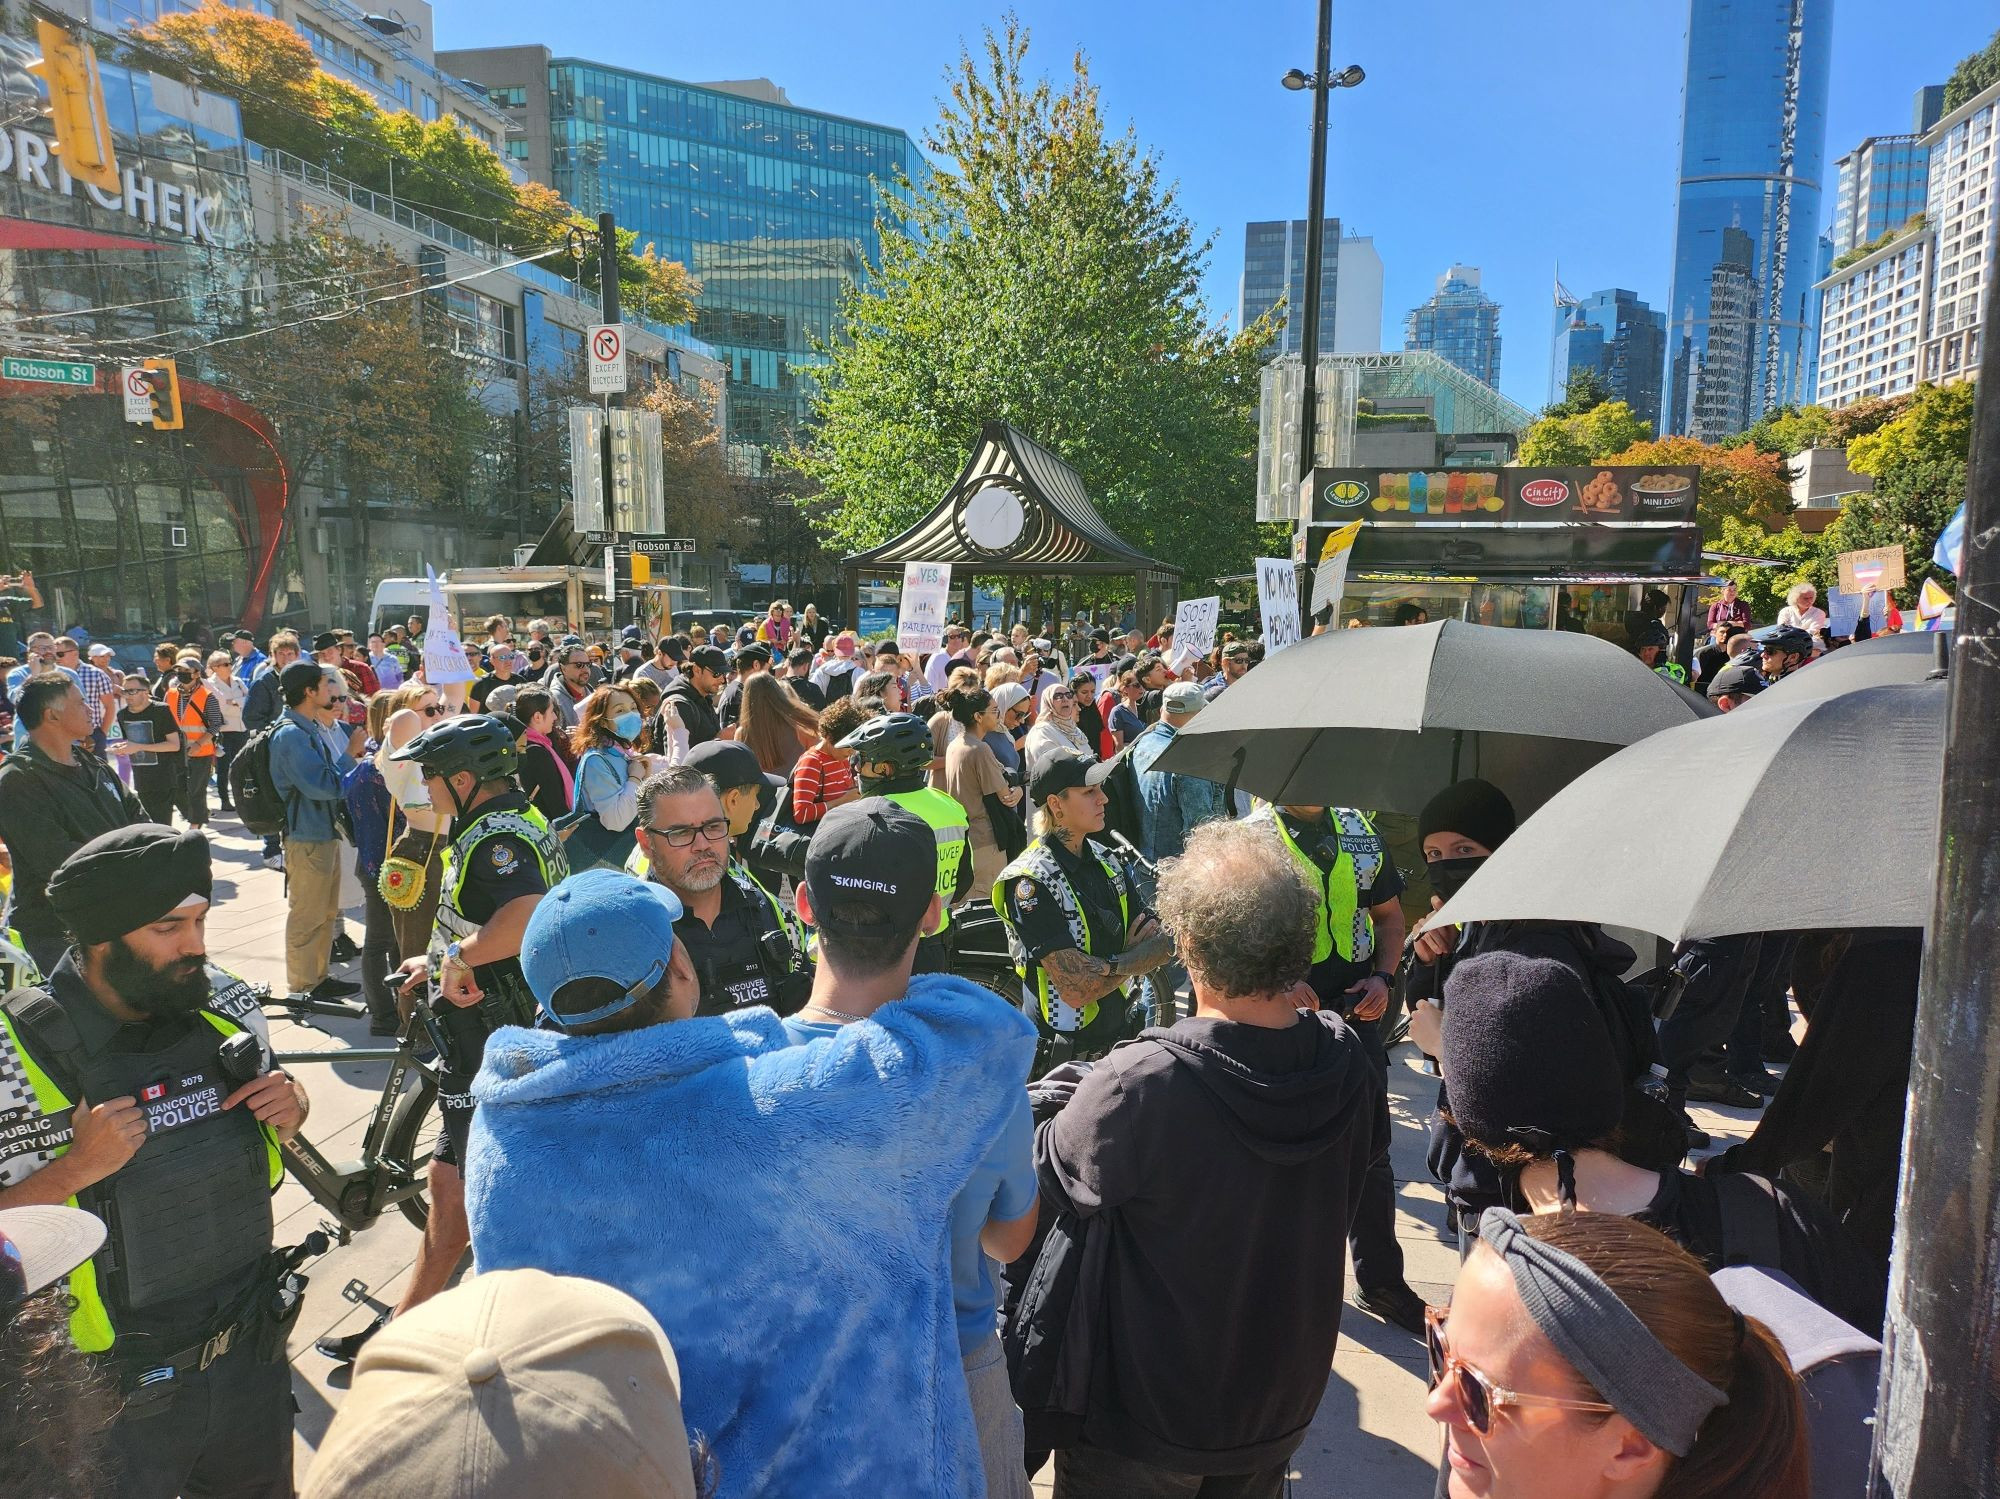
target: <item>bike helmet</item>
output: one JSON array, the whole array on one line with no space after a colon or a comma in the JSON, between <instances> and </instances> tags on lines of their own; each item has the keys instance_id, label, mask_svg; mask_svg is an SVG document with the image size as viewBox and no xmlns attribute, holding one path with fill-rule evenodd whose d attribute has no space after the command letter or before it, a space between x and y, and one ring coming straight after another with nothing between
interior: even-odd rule
<instances>
[{"instance_id":1,"label":"bike helmet","mask_svg":"<svg viewBox=\"0 0 2000 1499\"><path fill-rule=\"evenodd\" d=\"M855 750L857 767L886 762L894 767L893 779L927 771L936 755L929 728L924 720L911 713L896 713L873 717L840 742L838 748Z\"/></svg>"},{"instance_id":2,"label":"bike helmet","mask_svg":"<svg viewBox=\"0 0 2000 1499\"><path fill-rule=\"evenodd\" d=\"M518 756L516 741L508 727L497 717L483 714L457 717L428 729L389 755L391 760L416 762L429 775L447 777L466 770L473 773L480 782L510 778L516 771Z\"/></svg>"},{"instance_id":3,"label":"bike helmet","mask_svg":"<svg viewBox=\"0 0 2000 1499\"><path fill-rule=\"evenodd\" d=\"M1632 632L1632 645L1635 650L1649 648L1667 649L1671 644L1671 637L1664 624L1656 620L1650 620L1645 622Z\"/></svg>"},{"instance_id":4,"label":"bike helmet","mask_svg":"<svg viewBox=\"0 0 2000 1499\"><path fill-rule=\"evenodd\" d=\"M1814 651L1814 643L1811 636L1801 629L1791 626L1780 626L1759 634L1756 638L1761 652L1780 652L1810 658Z\"/></svg>"}]
</instances>

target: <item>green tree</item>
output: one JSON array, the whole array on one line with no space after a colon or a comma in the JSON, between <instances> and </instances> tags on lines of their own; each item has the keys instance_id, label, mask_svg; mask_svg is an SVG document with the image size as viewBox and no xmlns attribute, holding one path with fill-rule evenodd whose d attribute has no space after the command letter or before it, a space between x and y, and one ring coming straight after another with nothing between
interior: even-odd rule
<instances>
[{"instance_id":1,"label":"green tree","mask_svg":"<svg viewBox=\"0 0 2000 1499\"><path fill-rule=\"evenodd\" d=\"M1141 549L1183 568L1185 591L1200 593L1215 576L1248 570L1254 543L1254 418L1259 350L1272 336L1267 319L1230 337L1211 323L1197 295L1207 243L1198 239L1155 161L1130 134L1109 135L1082 55L1061 85L1025 77L1028 31L1011 14L978 51L964 50L926 145L941 168L904 211L884 216L882 265L867 289L848 297L838 335L824 349L812 439L789 460L822 485L809 510L828 543L849 549L882 541L934 504L984 420L1007 420L1052 447L1078 468L1109 523Z\"/></svg>"},{"instance_id":2,"label":"green tree","mask_svg":"<svg viewBox=\"0 0 2000 1499\"><path fill-rule=\"evenodd\" d=\"M1669 437L1636 443L1627 449L1592 460L1609 464L1641 466L1699 466L1702 470L1698 500L1698 515L1706 541L1719 542L1724 521L1734 519L1767 529L1782 524L1791 512L1790 488L1783 461L1775 454L1763 453L1747 443L1729 447L1707 444L1690 437Z\"/></svg>"},{"instance_id":3,"label":"green tree","mask_svg":"<svg viewBox=\"0 0 2000 1499\"><path fill-rule=\"evenodd\" d=\"M1816 405L1796 406L1788 405L1767 411L1741 438L1759 451L1785 457L1812 448L1835 445L1833 418L1826 408Z\"/></svg>"},{"instance_id":4,"label":"green tree","mask_svg":"<svg viewBox=\"0 0 2000 1499\"><path fill-rule=\"evenodd\" d=\"M1777 566L1730 562L1714 563L1711 571L1735 581L1754 621L1767 624L1775 621L1790 588L1801 582L1811 582L1825 597L1835 581L1834 551L1825 534L1808 536L1793 522L1774 532L1760 522L1725 513L1707 538L1712 549L1728 555L1767 559Z\"/></svg>"},{"instance_id":5,"label":"green tree","mask_svg":"<svg viewBox=\"0 0 2000 1499\"><path fill-rule=\"evenodd\" d=\"M1605 461L1609 454L1623 451L1651 437L1651 426L1636 416L1629 405L1622 401L1599 402L1574 415L1547 414L1532 423L1522 436L1517 462L1525 466L1576 466Z\"/></svg>"},{"instance_id":6,"label":"green tree","mask_svg":"<svg viewBox=\"0 0 2000 1499\"><path fill-rule=\"evenodd\" d=\"M1564 397L1546 408L1542 414L1546 417L1568 417L1581 415L1612 400L1613 394L1609 386L1596 369L1586 366L1572 371L1567 378Z\"/></svg>"},{"instance_id":7,"label":"green tree","mask_svg":"<svg viewBox=\"0 0 2000 1499\"><path fill-rule=\"evenodd\" d=\"M1901 544L1905 551L1906 587L1898 592L1899 601L1912 605L1926 576L1936 575L1950 589L1955 581L1931 561L1937 539L1966 494L1967 465L1963 457L1936 457L1898 463L1878 479L1873 492L1851 496L1843 504L1840 515L1824 534L1832 553Z\"/></svg>"},{"instance_id":8,"label":"green tree","mask_svg":"<svg viewBox=\"0 0 2000 1499\"><path fill-rule=\"evenodd\" d=\"M1848 445L1848 465L1856 472L1882 477L1898 466L1920 462L1956 459L1962 461L1969 453L1975 402L1975 382L1966 381L1946 386L1921 385L1906 409L1871 433L1854 438Z\"/></svg>"},{"instance_id":9,"label":"green tree","mask_svg":"<svg viewBox=\"0 0 2000 1499\"><path fill-rule=\"evenodd\" d=\"M1946 83L1943 104L1945 111L1952 111L2000 80L2000 30L1993 37L1983 49L1968 56L1960 62Z\"/></svg>"}]
</instances>

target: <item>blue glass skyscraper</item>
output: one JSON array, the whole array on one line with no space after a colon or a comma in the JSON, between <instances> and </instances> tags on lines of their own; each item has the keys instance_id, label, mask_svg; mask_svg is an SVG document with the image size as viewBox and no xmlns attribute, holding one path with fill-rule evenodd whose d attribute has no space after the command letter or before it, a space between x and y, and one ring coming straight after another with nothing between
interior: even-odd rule
<instances>
[{"instance_id":1,"label":"blue glass skyscraper","mask_svg":"<svg viewBox=\"0 0 2000 1499\"><path fill-rule=\"evenodd\" d=\"M1666 343L1665 317L1627 289L1611 288L1577 299L1565 296L1556 306L1555 340L1549 386L1549 400L1561 399L1571 373L1588 367L1601 377L1614 399L1626 402L1638 417L1659 432L1662 373Z\"/></svg>"},{"instance_id":2,"label":"blue glass skyscraper","mask_svg":"<svg viewBox=\"0 0 2000 1499\"><path fill-rule=\"evenodd\" d=\"M1816 363L1813 287L1817 265L1833 0L1691 0L1684 87L1682 143L1669 322L1668 430L1712 440L1739 431L1771 407L1812 398Z\"/></svg>"}]
</instances>

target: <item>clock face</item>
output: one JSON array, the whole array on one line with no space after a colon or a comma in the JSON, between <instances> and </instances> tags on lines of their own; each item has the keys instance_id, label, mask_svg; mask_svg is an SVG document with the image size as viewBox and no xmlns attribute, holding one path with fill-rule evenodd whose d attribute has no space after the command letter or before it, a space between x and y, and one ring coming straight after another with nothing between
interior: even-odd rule
<instances>
[{"instance_id":1,"label":"clock face","mask_svg":"<svg viewBox=\"0 0 2000 1499\"><path fill-rule=\"evenodd\" d=\"M1026 514L1021 499L1011 490L999 484L988 484L973 495L963 507L961 521L963 532L973 547L992 552L1005 551L1019 540L1025 528Z\"/></svg>"}]
</instances>

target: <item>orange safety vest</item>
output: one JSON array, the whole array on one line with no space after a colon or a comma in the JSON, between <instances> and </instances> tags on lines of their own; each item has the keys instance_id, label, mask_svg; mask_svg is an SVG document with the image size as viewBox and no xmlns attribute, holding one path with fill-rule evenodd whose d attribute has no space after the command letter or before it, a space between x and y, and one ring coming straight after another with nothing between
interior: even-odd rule
<instances>
[{"instance_id":1,"label":"orange safety vest","mask_svg":"<svg viewBox=\"0 0 2000 1499\"><path fill-rule=\"evenodd\" d=\"M217 751L213 736L206 724L205 713L210 696L205 686L197 684L193 697L184 696L178 687L170 689L170 706L181 732L184 754L197 758L214 757Z\"/></svg>"}]
</instances>

